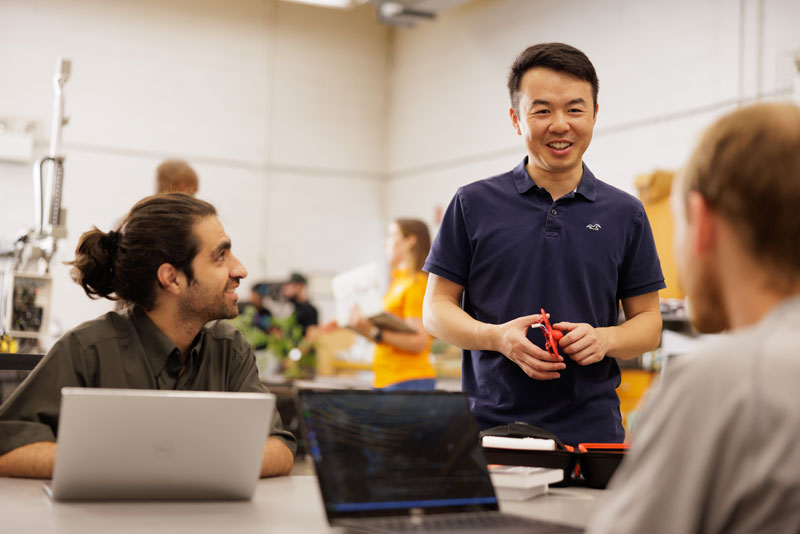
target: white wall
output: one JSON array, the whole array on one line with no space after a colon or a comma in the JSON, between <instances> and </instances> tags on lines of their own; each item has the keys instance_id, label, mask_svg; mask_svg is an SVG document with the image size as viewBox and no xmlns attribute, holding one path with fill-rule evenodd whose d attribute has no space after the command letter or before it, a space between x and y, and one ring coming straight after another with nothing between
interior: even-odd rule
<instances>
[{"instance_id":1,"label":"white wall","mask_svg":"<svg viewBox=\"0 0 800 534\"><path fill-rule=\"evenodd\" d=\"M600 80L599 113L593 142L584 159L598 177L634 194L633 177L660 168L675 169L683 163L698 135L715 117L735 107L735 102L769 94L791 96L791 57L800 53L800 3L793 0L703 0L640 1L636 0L568 0L560 3L537 0L476 0L441 14L436 22L397 31L394 39L388 155L387 218L411 212L433 223L435 206L446 206L458 186L509 170L525 156L524 146L512 129L508 114L509 100L505 86L508 68L522 49L537 42L562 41L584 50L594 64Z\"/></svg>"},{"instance_id":2,"label":"white wall","mask_svg":"<svg viewBox=\"0 0 800 534\"><path fill-rule=\"evenodd\" d=\"M37 121L37 157L48 150L53 93L51 83L58 56L72 59L72 77L64 88L69 125L63 129L63 151L66 156L64 198L69 234L51 268L54 278L53 323L64 330L111 307L107 301L90 301L69 278L61 262L71 259L79 235L93 225L108 230L136 200L154 191L154 167L167 156L188 159L200 174L200 197L215 203L237 254L250 271L250 282L259 278L282 279L292 270L326 275L381 256L383 230L381 211L389 29L375 23L371 8L347 12L268 0L173 0L169 2L132 0L4 0L0 7L0 117ZM0 163L0 243L7 243L34 223L31 164Z\"/></svg>"},{"instance_id":3,"label":"white wall","mask_svg":"<svg viewBox=\"0 0 800 534\"><path fill-rule=\"evenodd\" d=\"M389 29L376 23L371 5L347 12L269 0L4 0L0 5L0 117L37 121L37 156L47 153L55 62L60 55L73 60L73 75L65 90L69 125L64 128L65 190L69 237L62 242L59 262L70 259L80 233L94 224L105 230L137 199L153 191L153 168L165 157L186 157L202 177L199 196L215 203L238 254L250 270L250 279L283 277L295 268L320 278L381 257L385 221L398 216L418 216L433 223L435 206L446 205L459 185L510 169L525 153L508 120L505 80L510 63L523 48L537 42L560 40L582 48L594 62L600 78L600 115L586 161L601 178L632 192L636 174L680 166L703 126L741 100L789 92L792 76L791 57L800 51L800 3L790 0L680 0L644 2L637 0L471 0L413 28ZM0 163L0 243L7 243L22 229L33 225L31 164ZM62 330L101 313L109 304L88 300L60 263L54 262L54 321ZM330 301L322 301L323 313L330 317Z\"/></svg>"}]
</instances>

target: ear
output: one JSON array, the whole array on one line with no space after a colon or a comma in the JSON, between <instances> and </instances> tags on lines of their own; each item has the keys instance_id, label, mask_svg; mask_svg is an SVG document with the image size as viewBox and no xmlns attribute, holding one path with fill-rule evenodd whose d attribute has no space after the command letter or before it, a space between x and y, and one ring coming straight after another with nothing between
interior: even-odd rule
<instances>
[{"instance_id":1,"label":"ear","mask_svg":"<svg viewBox=\"0 0 800 534\"><path fill-rule=\"evenodd\" d=\"M595 106L593 118L593 124L596 124L597 117L599 109L599 104L596 104Z\"/></svg>"},{"instance_id":2,"label":"ear","mask_svg":"<svg viewBox=\"0 0 800 534\"><path fill-rule=\"evenodd\" d=\"M699 255L705 254L712 250L716 245L716 240L718 231L716 216L704 198L696 191L690 191L687 195L686 199L687 203L687 216L692 250Z\"/></svg>"},{"instance_id":3,"label":"ear","mask_svg":"<svg viewBox=\"0 0 800 534\"><path fill-rule=\"evenodd\" d=\"M515 130L518 135L522 135L519 123L519 120L517 115L513 107L511 107L510 109L509 107L509 112L512 123Z\"/></svg>"},{"instance_id":4,"label":"ear","mask_svg":"<svg viewBox=\"0 0 800 534\"><path fill-rule=\"evenodd\" d=\"M174 266L168 263L162 263L157 270L157 276L160 288L168 292L174 294L179 294L181 290L181 286L185 284L185 276L182 272L177 270Z\"/></svg>"}]
</instances>

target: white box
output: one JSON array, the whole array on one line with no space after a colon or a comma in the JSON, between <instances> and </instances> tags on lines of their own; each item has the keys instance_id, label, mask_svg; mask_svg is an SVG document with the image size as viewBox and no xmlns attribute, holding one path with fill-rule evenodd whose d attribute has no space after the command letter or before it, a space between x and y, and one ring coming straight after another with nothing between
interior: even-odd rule
<instances>
[{"instance_id":1,"label":"white box","mask_svg":"<svg viewBox=\"0 0 800 534\"><path fill-rule=\"evenodd\" d=\"M489 469L491 479L497 495L499 499L514 500L524 500L547 492L550 484L562 481L564 473L562 469L543 468L539 467L513 466L491 465Z\"/></svg>"}]
</instances>

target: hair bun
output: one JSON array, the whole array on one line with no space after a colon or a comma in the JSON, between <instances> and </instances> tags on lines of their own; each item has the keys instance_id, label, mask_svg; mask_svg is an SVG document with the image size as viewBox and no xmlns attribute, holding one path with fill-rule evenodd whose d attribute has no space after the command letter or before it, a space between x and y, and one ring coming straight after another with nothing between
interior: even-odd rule
<instances>
[{"instance_id":1,"label":"hair bun","mask_svg":"<svg viewBox=\"0 0 800 534\"><path fill-rule=\"evenodd\" d=\"M118 246L119 237L119 233L113 230L111 230L104 235L102 239L102 245L107 249L109 253L113 255L116 251Z\"/></svg>"}]
</instances>

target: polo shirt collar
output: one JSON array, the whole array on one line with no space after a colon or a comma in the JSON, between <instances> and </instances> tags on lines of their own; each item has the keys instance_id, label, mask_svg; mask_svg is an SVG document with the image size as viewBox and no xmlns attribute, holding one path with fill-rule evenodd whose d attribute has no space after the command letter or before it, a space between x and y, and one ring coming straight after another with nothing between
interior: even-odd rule
<instances>
[{"instance_id":1,"label":"polo shirt collar","mask_svg":"<svg viewBox=\"0 0 800 534\"><path fill-rule=\"evenodd\" d=\"M583 174L578 186L576 193L581 195L589 201L594 202L596 198L597 180L590 169L582 162Z\"/></svg>"},{"instance_id":2,"label":"polo shirt collar","mask_svg":"<svg viewBox=\"0 0 800 534\"><path fill-rule=\"evenodd\" d=\"M541 189L535 183L528 173L526 168L528 160L527 155L514 169L512 172L518 193L523 195L534 188ZM596 193L597 179L586 165L582 162L583 174L575 194L579 194L588 200L593 202L596 197Z\"/></svg>"},{"instance_id":3,"label":"polo shirt collar","mask_svg":"<svg viewBox=\"0 0 800 534\"><path fill-rule=\"evenodd\" d=\"M177 346L156 326L145 312L138 306L134 306L131 315L147 358L156 377L159 375L167 363L170 356L178 350ZM203 344L205 329L203 327L192 343L190 353L190 360L197 360L198 353Z\"/></svg>"},{"instance_id":4,"label":"polo shirt collar","mask_svg":"<svg viewBox=\"0 0 800 534\"><path fill-rule=\"evenodd\" d=\"M528 173L526 167L528 160L527 155L514 169L512 172L517 190L521 194L525 194L534 187L540 190Z\"/></svg>"}]
</instances>

